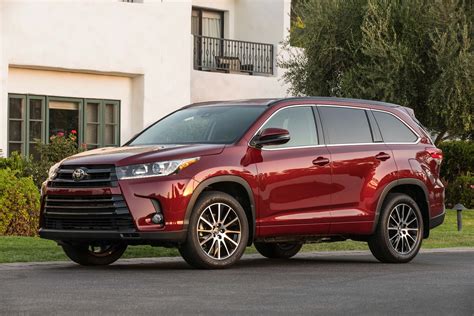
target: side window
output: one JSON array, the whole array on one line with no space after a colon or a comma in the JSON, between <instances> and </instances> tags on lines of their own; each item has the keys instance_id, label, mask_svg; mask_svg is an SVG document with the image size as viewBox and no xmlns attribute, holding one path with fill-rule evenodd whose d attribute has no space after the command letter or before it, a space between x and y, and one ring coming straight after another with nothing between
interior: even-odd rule
<instances>
[{"instance_id":1,"label":"side window","mask_svg":"<svg viewBox=\"0 0 474 316\"><path fill-rule=\"evenodd\" d=\"M317 145L318 143L316 129L312 108L308 106L309 107L293 107L280 110L267 121L261 129L262 130L266 128L282 128L288 130L290 135L290 141L283 145L271 146L266 146L266 148L282 148Z\"/></svg>"},{"instance_id":2,"label":"side window","mask_svg":"<svg viewBox=\"0 0 474 316\"><path fill-rule=\"evenodd\" d=\"M340 144L363 143L372 143L373 140L367 116L366 111L362 109L357 109L341 107L330 107L323 106L319 107L322 123L327 139L327 144Z\"/></svg>"},{"instance_id":3,"label":"side window","mask_svg":"<svg viewBox=\"0 0 474 316\"><path fill-rule=\"evenodd\" d=\"M382 134L383 140L386 142L415 142L419 137L412 131L399 119L392 115L387 113L376 111L372 111L376 119L378 125Z\"/></svg>"}]
</instances>

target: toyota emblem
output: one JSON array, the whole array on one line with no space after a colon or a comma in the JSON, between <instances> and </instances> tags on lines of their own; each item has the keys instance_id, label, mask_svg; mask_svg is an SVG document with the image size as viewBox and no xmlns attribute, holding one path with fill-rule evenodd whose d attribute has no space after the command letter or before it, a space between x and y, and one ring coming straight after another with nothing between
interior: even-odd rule
<instances>
[{"instance_id":1,"label":"toyota emblem","mask_svg":"<svg viewBox=\"0 0 474 316\"><path fill-rule=\"evenodd\" d=\"M85 170L81 168L77 168L79 169L75 169L72 174L72 177L74 181L80 181L86 178L87 174Z\"/></svg>"}]
</instances>

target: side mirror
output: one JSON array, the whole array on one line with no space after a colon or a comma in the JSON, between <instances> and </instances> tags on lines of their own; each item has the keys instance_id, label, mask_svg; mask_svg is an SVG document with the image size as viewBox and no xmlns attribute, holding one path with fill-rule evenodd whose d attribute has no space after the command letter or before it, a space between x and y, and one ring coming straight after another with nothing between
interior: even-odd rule
<instances>
[{"instance_id":1,"label":"side mirror","mask_svg":"<svg viewBox=\"0 0 474 316\"><path fill-rule=\"evenodd\" d=\"M285 129L275 128L267 128L262 131L252 139L251 144L252 145L258 148L260 148L266 145L279 145L287 143L290 139L289 131Z\"/></svg>"}]
</instances>

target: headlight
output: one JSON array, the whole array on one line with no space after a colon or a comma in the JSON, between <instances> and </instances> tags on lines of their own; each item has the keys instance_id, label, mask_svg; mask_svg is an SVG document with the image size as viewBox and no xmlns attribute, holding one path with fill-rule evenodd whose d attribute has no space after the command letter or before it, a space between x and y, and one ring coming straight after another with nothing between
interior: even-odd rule
<instances>
[{"instance_id":1,"label":"headlight","mask_svg":"<svg viewBox=\"0 0 474 316\"><path fill-rule=\"evenodd\" d=\"M181 170L198 161L199 157L187 159L167 161L133 165L120 167L117 167L116 172L119 180L128 179L141 178L161 176L166 176L172 174Z\"/></svg>"},{"instance_id":2,"label":"headlight","mask_svg":"<svg viewBox=\"0 0 474 316\"><path fill-rule=\"evenodd\" d=\"M48 179L50 180L53 180L57 175L58 169L59 171L60 162L55 164L49 169L48 175Z\"/></svg>"}]
</instances>

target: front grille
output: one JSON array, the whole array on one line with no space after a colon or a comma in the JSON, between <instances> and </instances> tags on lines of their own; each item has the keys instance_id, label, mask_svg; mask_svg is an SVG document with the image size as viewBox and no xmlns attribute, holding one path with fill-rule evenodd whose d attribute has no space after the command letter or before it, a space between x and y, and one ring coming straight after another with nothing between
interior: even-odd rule
<instances>
[{"instance_id":1,"label":"front grille","mask_svg":"<svg viewBox=\"0 0 474 316\"><path fill-rule=\"evenodd\" d=\"M44 228L48 229L69 230L86 230L126 231L135 230L134 222L132 217L122 195L96 196L60 196L50 195L45 197L44 218Z\"/></svg>"},{"instance_id":2,"label":"front grille","mask_svg":"<svg viewBox=\"0 0 474 316\"><path fill-rule=\"evenodd\" d=\"M74 165L62 165L59 169L57 175L49 184L52 187L66 187L70 188L83 187L116 187L118 184L118 180L116 174L114 165L88 165L84 166ZM78 180L73 179L73 172L78 169L83 169L87 175L82 179Z\"/></svg>"}]
</instances>

